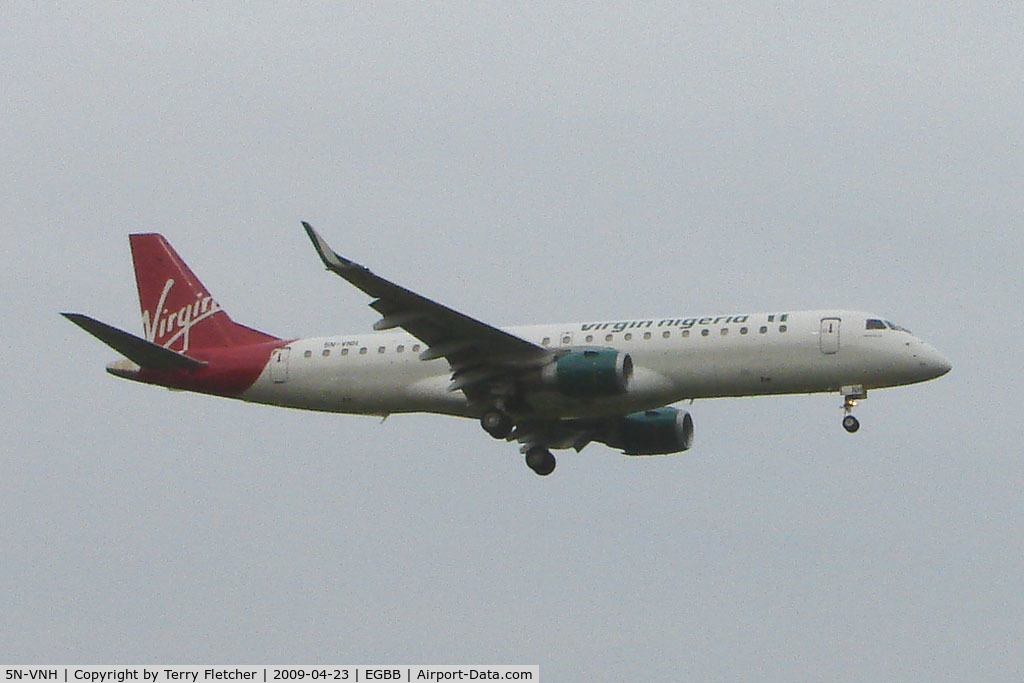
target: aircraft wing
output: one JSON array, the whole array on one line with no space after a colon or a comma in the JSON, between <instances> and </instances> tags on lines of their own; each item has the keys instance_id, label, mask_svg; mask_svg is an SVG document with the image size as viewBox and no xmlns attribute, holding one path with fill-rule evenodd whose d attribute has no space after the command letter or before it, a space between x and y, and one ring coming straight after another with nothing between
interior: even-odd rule
<instances>
[{"instance_id":1,"label":"aircraft wing","mask_svg":"<svg viewBox=\"0 0 1024 683\"><path fill-rule=\"evenodd\" d=\"M303 226L326 267L375 299L370 305L383 316L372 328L378 331L400 327L429 346L420 356L424 361L444 357L454 371L449 391L467 390L467 397L476 389L518 368L535 366L547 361L552 356L547 349L449 308L376 275L368 269L335 253L309 223L303 222Z\"/></svg>"}]
</instances>

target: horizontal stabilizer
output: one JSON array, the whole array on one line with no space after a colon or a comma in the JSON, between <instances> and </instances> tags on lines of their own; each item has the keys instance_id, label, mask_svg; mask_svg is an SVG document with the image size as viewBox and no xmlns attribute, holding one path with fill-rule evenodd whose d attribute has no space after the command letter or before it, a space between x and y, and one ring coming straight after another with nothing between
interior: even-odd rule
<instances>
[{"instance_id":1,"label":"horizontal stabilizer","mask_svg":"<svg viewBox=\"0 0 1024 683\"><path fill-rule=\"evenodd\" d=\"M206 366L205 362L197 360L101 322L85 315L73 313L60 313L66 318L143 368L152 369L196 369Z\"/></svg>"}]
</instances>

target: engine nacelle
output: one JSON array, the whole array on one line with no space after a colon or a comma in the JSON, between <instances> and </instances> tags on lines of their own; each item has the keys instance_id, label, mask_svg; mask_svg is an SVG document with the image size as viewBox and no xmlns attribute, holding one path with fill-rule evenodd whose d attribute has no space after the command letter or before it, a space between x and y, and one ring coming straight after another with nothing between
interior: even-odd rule
<instances>
[{"instance_id":1,"label":"engine nacelle","mask_svg":"<svg viewBox=\"0 0 1024 683\"><path fill-rule=\"evenodd\" d=\"M609 438L605 442L612 447L621 448L626 455L660 455L685 451L691 447L694 433L693 421L689 413L672 407L665 407L626 415L612 429Z\"/></svg>"},{"instance_id":2,"label":"engine nacelle","mask_svg":"<svg viewBox=\"0 0 1024 683\"><path fill-rule=\"evenodd\" d=\"M633 363L628 353L624 353L612 348L573 349L559 356L550 364L544 367L541 372L541 381L543 385L555 388L564 395L578 398L608 396L625 392L633 375Z\"/></svg>"}]
</instances>

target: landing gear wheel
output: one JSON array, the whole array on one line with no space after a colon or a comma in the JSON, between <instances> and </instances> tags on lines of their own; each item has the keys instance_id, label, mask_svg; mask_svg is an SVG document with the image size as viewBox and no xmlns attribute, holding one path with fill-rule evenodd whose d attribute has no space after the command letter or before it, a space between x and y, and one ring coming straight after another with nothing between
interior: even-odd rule
<instances>
[{"instance_id":1,"label":"landing gear wheel","mask_svg":"<svg viewBox=\"0 0 1024 683\"><path fill-rule=\"evenodd\" d=\"M505 413L499 410L488 410L483 413L480 420L482 428L491 436L496 439L506 439L512 430L513 426L511 418Z\"/></svg>"},{"instance_id":2,"label":"landing gear wheel","mask_svg":"<svg viewBox=\"0 0 1024 683\"><path fill-rule=\"evenodd\" d=\"M555 470L556 460L549 450L539 446L535 446L528 450L525 457L526 463L535 473L541 476L546 476Z\"/></svg>"},{"instance_id":3,"label":"landing gear wheel","mask_svg":"<svg viewBox=\"0 0 1024 683\"><path fill-rule=\"evenodd\" d=\"M860 424L856 417L852 416L852 411L859 400L867 399L867 393L862 385L846 385L840 388L840 392L844 399L843 408L845 415L842 421L842 425L845 430L850 433L854 433L860 428Z\"/></svg>"}]
</instances>

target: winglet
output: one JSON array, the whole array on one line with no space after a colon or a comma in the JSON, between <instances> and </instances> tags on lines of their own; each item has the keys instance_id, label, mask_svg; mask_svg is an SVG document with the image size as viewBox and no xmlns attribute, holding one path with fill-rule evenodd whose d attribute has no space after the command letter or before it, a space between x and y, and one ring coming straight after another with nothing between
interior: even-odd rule
<instances>
[{"instance_id":1,"label":"winglet","mask_svg":"<svg viewBox=\"0 0 1024 683\"><path fill-rule=\"evenodd\" d=\"M313 244L319 256L328 270L331 270L336 272L353 268L367 270L365 267L351 261L342 257L332 250L325 240L320 236L308 222L302 221L302 224Z\"/></svg>"}]
</instances>

